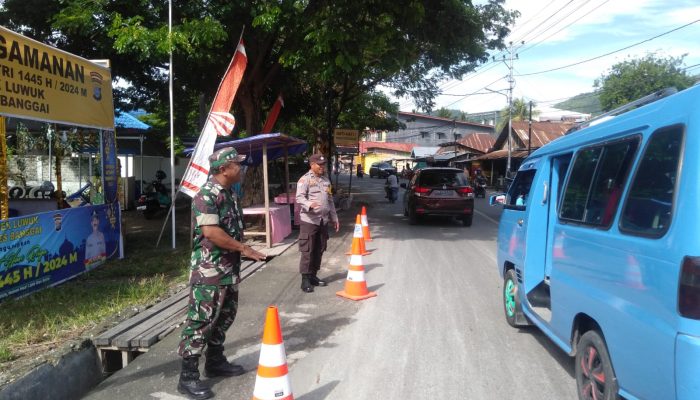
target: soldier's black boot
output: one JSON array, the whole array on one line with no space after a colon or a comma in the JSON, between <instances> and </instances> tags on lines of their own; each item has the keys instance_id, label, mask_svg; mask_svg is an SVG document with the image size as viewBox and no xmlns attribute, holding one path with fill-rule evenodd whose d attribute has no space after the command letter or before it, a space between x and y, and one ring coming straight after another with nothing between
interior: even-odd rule
<instances>
[{"instance_id":1,"label":"soldier's black boot","mask_svg":"<svg viewBox=\"0 0 700 400\"><path fill-rule=\"evenodd\" d=\"M302 274L302 280L301 287L302 291L307 292L305 293L310 293L314 291L314 289L310 279L311 274Z\"/></svg>"},{"instance_id":2,"label":"soldier's black boot","mask_svg":"<svg viewBox=\"0 0 700 400\"><path fill-rule=\"evenodd\" d=\"M214 396L214 394L209 387L203 384L200 380L200 376L198 366L198 356L193 357L184 357L182 363L182 368L177 388L179 393L187 395L189 398L199 400L208 399Z\"/></svg>"},{"instance_id":3,"label":"soldier's black boot","mask_svg":"<svg viewBox=\"0 0 700 400\"><path fill-rule=\"evenodd\" d=\"M242 375L246 372L242 366L229 363L223 353L224 349L223 346L208 346L205 352L205 362L204 373L206 377L229 377Z\"/></svg>"},{"instance_id":4,"label":"soldier's black boot","mask_svg":"<svg viewBox=\"0 0 700 400\"><path fill-rule=\"evenodd\" d=\"M320 286L322 287L327 286L327 282L318 278L317 275L317 273L312 273L314 274L310 274L309 278L311 285L316 286Z\"/></svg>"}]
</instances>

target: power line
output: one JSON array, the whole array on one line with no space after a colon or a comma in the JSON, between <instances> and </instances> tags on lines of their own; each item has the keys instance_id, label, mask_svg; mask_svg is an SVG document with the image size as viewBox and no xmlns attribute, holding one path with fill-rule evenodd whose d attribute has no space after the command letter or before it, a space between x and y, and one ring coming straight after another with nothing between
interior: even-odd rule
<instances>
[{"instance_id":1,"label":"power line","mask_svg":"<svg viewBox=\"0 0 700 400\"><path fill-rule=\"evenodd\" d=\"M584 18L611 0L605 0L600 4L583 15L570 23L562 27L556 31L541 40L537 42L532 44L525 48L520 50L521 53L526 51L540 44L551 37ZM556 23L563 21L561 20Z\"/></svg>"},{"instance_id":2,"label":"power line","mask_svg":"<svg viewBox=\"0 0 700 400\"><path fill-rule=\"evenodd\" d=\"M569 0L569 1L552 14L545 18L543 22L547 21L565 8L570 4L574 1L573 0ZM538 29L541 25L538 25L527 32L520 37L516 42L525 41L527 36L534 31Z\"/></svg>"},{"instance_id":3,"label":"power line","mask_svg":"<svg viewBox=\"0 0 700 400\"><path fill-rule=\"evenodd\" d=\"M614 54L627 49L637 46L641 44L658 38L687 27L696 23L700 21L699 19L679 27L644 40L625 47L605 54L581 61L571 64L559 67L541 71L530 73L515 75L520 77L524 76L528 76L540 74L559 70L582 64Z\"/></svg>"}]
</instances>

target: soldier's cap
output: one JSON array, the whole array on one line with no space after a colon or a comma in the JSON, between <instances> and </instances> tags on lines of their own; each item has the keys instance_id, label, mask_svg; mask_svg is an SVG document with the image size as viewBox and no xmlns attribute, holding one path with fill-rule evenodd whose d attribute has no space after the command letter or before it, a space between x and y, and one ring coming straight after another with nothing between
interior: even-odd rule
<instances>
[{"instance_id":1,"label":"soldier's cap","mask_svg":"<svg viewBox=\"0 0 700 400\"><path fill-rule=\"evenodd\" d=\"M313 163L317 164L322 165L326 164L327 160L325 156L322 154L318 153L310 156L308 160L309 160L309 163Z\"/></svg>"},{"instance_id":2,"label":"soldier's cap","mask_svg":"<svg viewBox=\"0 0 700 400\"><path fill-rule=\"evenodd\" d=\"M236 149L232 147L226 147L216 151L211 155L209 157L210 166L211 170L219 169L218 168L225 165L230 162L236 162L241 163L246 159L246 155L242 155L237 153Z\"/></svg>"}]
</instances>

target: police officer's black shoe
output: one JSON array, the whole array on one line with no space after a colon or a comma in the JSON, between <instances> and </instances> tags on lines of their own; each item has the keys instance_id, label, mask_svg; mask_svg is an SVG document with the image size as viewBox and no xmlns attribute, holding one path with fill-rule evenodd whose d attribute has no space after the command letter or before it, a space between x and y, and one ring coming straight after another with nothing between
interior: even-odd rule
<instances>
[{"instance_id":1,"label":"police officer's black shoe","mask_svg":"<svg viewBox=\"0 0 700 400\"><path fill-rule=\"evenodd\" d=\"M214 394L209 387L203 384L200 380L200 376L198 368L198 357L185 357L182 362L182 369L177 388L178 392L187 395L190 399L201 400L208 399L214 396Z\"/></svg>"},{"instance_id":2,"label":"police officer's black shoe","mask_svg":"<svg viewBox=\"0 0 700 400\"><path fill-rule=\"evenodd\" d=\"M243 367L235 364L229 363L223 353L223 346L210 346L206 348L205 357L206 355L205 362L204 375L209 378L216 377L229 377L242 375L246 372Z\"/></svg>"},{"instance_id":3,"label":"police officer's black shoe","mask_svg":"<svg viewBox=\"0 0 700 400\"><path fill-rule=\"evenodd\" d=\"M311 285L315 286L319 286L323 287L327 286L327 282L318 278L315 274L309 276L309 278Z\"/></svg>"},{"instance_id":4,"label":"police officer's black shoe","mask_svg":"<svg viewBox=\"0 0 700 400\"><path fill-rule=\"evenodd\" d=\"M314 289L312 283L311 284L310 274L302 274L302 279L301 288L303 292L310 293L314 291Z\"/></svg>"}]
</instances>

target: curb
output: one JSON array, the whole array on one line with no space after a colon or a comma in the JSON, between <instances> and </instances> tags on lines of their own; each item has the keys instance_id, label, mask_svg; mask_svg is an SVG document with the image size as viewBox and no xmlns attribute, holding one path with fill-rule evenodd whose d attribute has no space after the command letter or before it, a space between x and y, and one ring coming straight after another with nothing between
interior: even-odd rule
<instances>
[{"instance_id":1,"label":"curb","mask_svg":"<svg viewBox=\"0 0 700 400\"><path fill-rule=\"evenodd\" d=\"M55 364L45 363L36 368L20 379L4 387L0 392L0 400L38 399L67 400L80 398L91 390L103 380L101 365L95 348L91 341L87 340L81 343L80 349L63 355Z\"/></svg>"}]
</instances>

